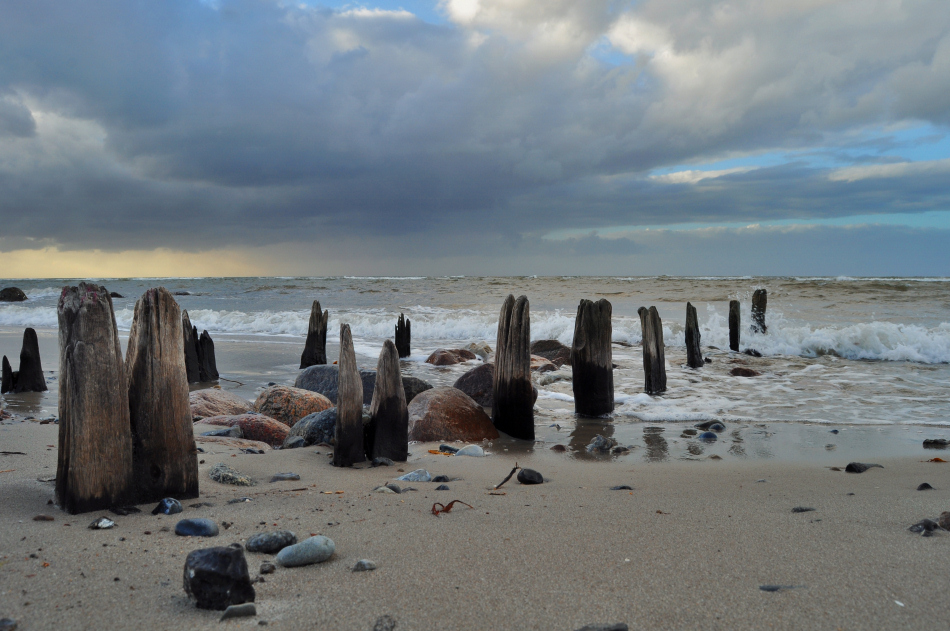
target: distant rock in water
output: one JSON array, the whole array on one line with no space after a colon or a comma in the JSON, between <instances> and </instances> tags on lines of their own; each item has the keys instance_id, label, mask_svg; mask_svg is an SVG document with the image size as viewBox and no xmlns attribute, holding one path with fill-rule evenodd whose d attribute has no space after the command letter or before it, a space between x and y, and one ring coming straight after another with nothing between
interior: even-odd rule
<instances>
[{"instance_id":1,"label":"distant rock in water","mask_svg":"<svg viewBox=\"0 0 950 631\"><path fill-rule=\"evenodd\" d=\"M542 357L552 362L558 367L571 364L571 348L566 346L557 340L550 339L548 340L538 340L530 344L530 354L536 356Z\"/></svg>"},{"instance_id":2,"label":"distant rock in water","mask_svg":"<svg viewBox=\"0 0 950 631\"><path fill-rule=\"evenodd\" d=\"M472 351L465 349L444 349L440 348L433 352L425 361L430 364L438 366L453 365L478 358Z\"/></svg>"},{"instance_id":3,"label":"distant rock in water","mask_svg":"<svg viewBox=\"0 0 950 631\"><path fill-rule=\"evenodd\" d=\"M18 302L25 301L29 298L23 291L16 287L9 287L0 290L0 302Z\"/></svg>"}]
</instances>

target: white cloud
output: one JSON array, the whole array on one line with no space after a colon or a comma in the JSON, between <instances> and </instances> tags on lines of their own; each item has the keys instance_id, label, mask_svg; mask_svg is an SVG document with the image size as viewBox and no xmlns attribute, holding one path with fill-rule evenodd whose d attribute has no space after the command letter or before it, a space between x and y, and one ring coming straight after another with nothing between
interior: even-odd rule
<instances>
[{"instance_id":1,"label":"white cloud","mask_svg":"<svg viewBox=\"0 0 950 631\"><path fill-rule=\"evenodd\" d=\"M861 180L883 178L896 178L917 175L928 175L950 173L950 158L939 160L866 165L846 167L833 170L828 175L829 180L837 182L853 182Z\"/></svg>"},{"instance_id":2,"label":"white cloud","mask_svg":"<svg viewBox=\"0 0 950 631\"><path fill-rule=\"evenodd\" d=\"M655 175L650 176L650 180L666 184L695 184L702 180L718 178L723 176L740 173L746 173L755 169L757 167L735 167L733 168L718 170L687 170L675 172L667 174Z\"/></svg>"}]
</instances>

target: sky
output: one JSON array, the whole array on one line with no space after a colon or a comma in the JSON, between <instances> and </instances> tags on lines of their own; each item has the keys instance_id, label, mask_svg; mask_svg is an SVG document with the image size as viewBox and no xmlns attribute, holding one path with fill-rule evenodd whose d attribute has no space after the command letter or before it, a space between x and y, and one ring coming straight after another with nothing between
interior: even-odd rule
<instances>
[{"instance_id":1,"label":"sky","mask_svg":"<svg viewBox=\"0 0 950 631\"><path fill-rule=\"evenodd\" d=\"M275 0L29 0L0 0L0 277L406 274L417 275L578 274L950 276L950 11L946 0L386 0L363 3L286 2Z\"/></svg>"}]
</instances>

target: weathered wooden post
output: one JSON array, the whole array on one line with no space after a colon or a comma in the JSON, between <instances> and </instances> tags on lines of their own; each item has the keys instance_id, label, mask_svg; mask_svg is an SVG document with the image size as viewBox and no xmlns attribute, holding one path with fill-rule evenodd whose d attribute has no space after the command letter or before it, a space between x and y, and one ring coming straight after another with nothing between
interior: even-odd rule
<instances>
[{"instance_id":1,"label":"weathered wooden post","mask_svg":"<svg viewBox=\"0 0 950 631\"><path fill-rule=\"evenodd\" d=\"M535 436L533 409L533 395L530 368L530 324L529 303L526 296L520 296L517 300L510 294L501 309L497 333L493 390L492 421L497 429L515 438L533 440Z\"/></svg>"},{"instance_id":2,"label":"weathered wooden post","mask_svg":"<svg viewBox=\"0 0 950 631\"><path fill-rule=\"evenodd\" d=\"M411 326L410 320L401 313L395 328L395 346L398 352L398 356L402 358L410 356L410 348Z\"/></svg>"},{"instance_id":3,"label":"weathered wooden post","mask_svg":"<svg viewBox=\"0 0 950 631\"><path fill-rule=\"evenodd\" d=\"M192 325L187 310L182 310L182 328L186 374L188 383L197 383L201 381L198 355L198 340L197 329Z\"/></svg>"},{"instance_id":4,"label":"weathered wooden post","mask_svg":"<svg viewBox=\"0 0 950 631\"><path fill-rule=\"evenodd\" d=\"M408 412L405 392L402 381L398 353L394 343L387 339L384 343L378 360L375 384L370 410L371 419L368 435L369 439L369 458L384 457L397 461L406 461L408 457Z\"/></svg>"},{"instance_id":5,"label":"weathered wooden post","mask_svg":"<svg viewBox=\"0 0 950 631\"><path fill-rule=\"evenodd\" d=\"M704 366L704 361L701 350L701 337L698 325L698 320L696 308L688 302L686 308L685 340L687 355L687 365L691 368L699 368Z\"/></svg>"},{"instance_id":6,"label":"weathered wooden post","mask_svg":"<svg viewBox=\"0 0 950 631\"><path fill-rule=\"evenodd\" d=\"M199 364L199 375L200 381L205 382L216 381L220 378L216 366L216 362L214 346L212 339L205 329L201 335L198 341L197 351Z\"/></svg>"},{"instance_id":7,"label":"weathered wooden post","mask_svg":"<svg viewBox=\"0 0 950 631\"><path fill-rule=\"evenodd\" d=\"M108 508L125 503L130 488L132 469L132 451L127 380L111 298L105 287L81 282L77 287L64 287L58 305L60 360L59 395L59 436L56 493L57 503L70 514Z\"/></svg>"},{"instance_id":8,"label":"weathered wooden post","mask_svg":"<svg viewBox=\"0 0 950 631\"><path fill-rule=\"evenodd\" d=\"M14 373L7 357L4 355L2 358L2 367L0 367L0 371L2 371L2 376L0 376L0 393L12 392L14 388Z\"/></svg>"},{"instance_id":9,"label":"weathered wooden post","mask_svg":"<svg viewBox=\"0 0 950 631\"><path fill-rule=\"evenodd\" d=\"M321 311L320 302L315 300L312 305L305 348L301 356L300 368L304 369L313 365L327 365L326 348L326 341L328 317L328 311Z\"/></svg>"},{"instance_id":10,"label":"weathered wooden post","mask_svg":"<svg viewBox=\"0 0 950 631\"><path fill-rule=\"evenodd\" d=\"M585 416L599 416L612 413L614 405L614 386L613 381L611 303L604 299L594 302L582 298L578 307L571 353L571 360L573 379L573 388L576 413Z\"/></svg>"},{"instance_id":11,"label":"weathered wooden post","mask_svg":"<svg viewBox=\"0 0 950 631\"><path fill-rule=\"evenodd\" d=\"M350 328L348 324L341 325L339 367L339 380L337 402L337 420L335 432L336 443L332 461L332 465L343 467L359 462L365 461L364 436L362 421L363 388L362 380L357 366Z\"/></svg>"},{"instance_id":12,"label":"weathered wooden post","mask_svg":"<svg viewBox=\"0 0 950 631\"><path fill-rule=\"evenodd\" d=\"M133 503L155 501L171 496L181 499L198 497L198 478L197 457L185 364L184 339L182 329L183 319L178 305L169 291L162 287L147 290L135 306L126 356L126 368L133 454Z\"/></svg>"},{"instance_id":13,"label":"weathered wooden post","mask_svg":"<svg viewBox=\"0 0 950 631\"><path fill-rule=\"evenodd\" d=\"M665 351L661 319L654 305L649 308L641 307L638 311L641 323L642 335L643 361L645 381L645 392L652 395L664 392L666 388Z\"/></svg>"},{"instance_id":14,"label":"weathered wooden post","mask_svg":"<svg viewBox=\"0 0 950 631\"><path fill-rule=\"evenodd\" d=\"M48 391L41 365L37 335L33 328L25 328L20 356L20 363L14 391L18 393L27 392L39 392Z\"/></svg>"},{"instance_id":15,"label":"weathered wooden post","mask_svg":"<svg viewBox=\"0 0 950 631\"><path fill-rule=\"evenodd\" d=\"M740 304L738 300L731 300L729 304L729 314L728 318L729 326L729 338L730 350L738 352L740 340L740 326L741 322L740 313Z\"/></svg>"},{"instance_id":16,"label":"weathered wooden post","mask_svg":"<svg viewBox=\"0 0 950 631\"><path fill-rule=\"evenodd\" d=\"M767 302L767 290L763 288L755 290L752 297L752 305L751 309L752 323L751 331L759 333L766 333L767 329L765 321Z\"/></svg>"}]
</instances>

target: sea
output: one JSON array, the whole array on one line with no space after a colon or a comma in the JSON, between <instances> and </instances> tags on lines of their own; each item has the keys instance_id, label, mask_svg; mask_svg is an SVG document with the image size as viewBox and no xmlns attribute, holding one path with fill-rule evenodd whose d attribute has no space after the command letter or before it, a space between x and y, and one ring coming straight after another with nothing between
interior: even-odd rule
<instances>
[{"instance_id":1,"label":"sea","mask_svg":"<svg viewBox=\"0 0 950 631\"><path fill-rule=\"evenodd\" d=\"M437 348L459 348L476 341L495 346L500 307L508 295L529 297L531 340L553 339L571 345L578 301L606 299L612 304L613 353L616 408L609 418L592 421L575 418L570 367L535 376L539 394L535 416L541 440L556 441L561 432L574 432L578 446L592 433L616 433L619 437L638 435L645 447L649 429L689 427L712 419L730 426L769 428L779 424L817 425L862 432L908 430L915 435L950 427L950 278L756 277L543 277L341 277L87 279L123 296L113 300L119 330L127 336L137 298L150 287L163 286L172 291L199 331L207 330L215 342L221 386L250 398L270 383L292 384L298 372L312 303L317 299L329 313L328 358L337 360L340 324L350 325L360 366L374 369L383 340L391 338L400 313L411 320L412 353L401 370L437 385L449 385L481 360L445 367L431 366L424 361ZM34 327L40 336L44 368L55 382L58 360L56 348L57 302L63 286L77 284L77 279L6 279L1 285L20 287L30 299L19 303L0 303L0 350L15 366L23 327ZM661 395L645 395L638 308L655 306L662 318L669 389ZM703 351L709 362L700 370L686 367L684 329L687 301L697 309ZM751 295L759 288L768 293L765 334L751 330ZM741 301L740 353L728 350L728 301ZM35 403L37 415L56 413L55 386ZM756 377L740 377L730 374L738 365L756 371ZM17 401L5 394L5 408L16 409ZM752 348L761 358L743 353Z\"/></svg>"}]
</instances>

